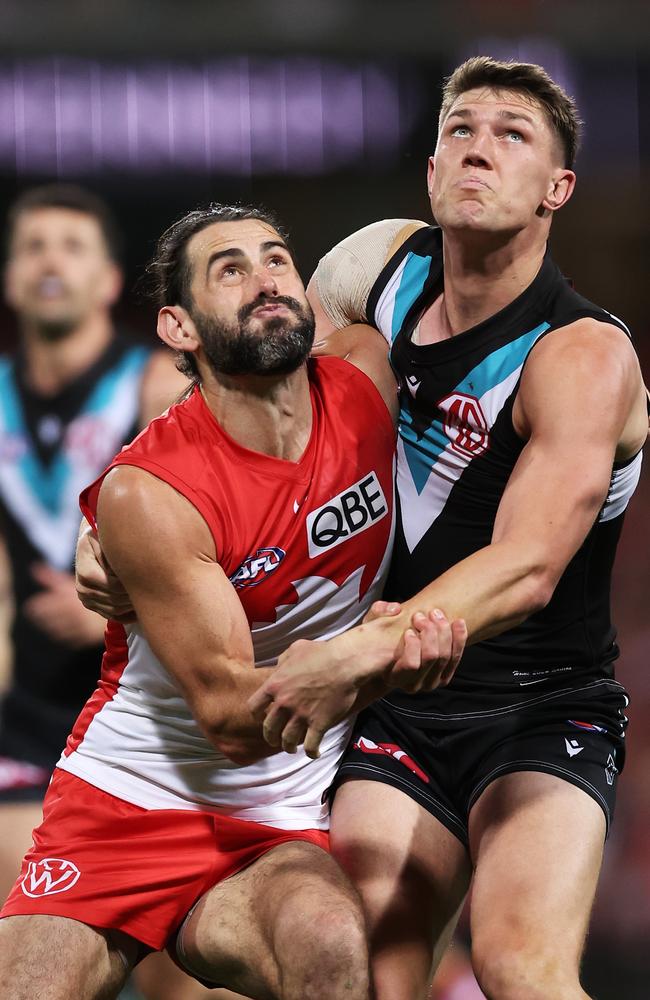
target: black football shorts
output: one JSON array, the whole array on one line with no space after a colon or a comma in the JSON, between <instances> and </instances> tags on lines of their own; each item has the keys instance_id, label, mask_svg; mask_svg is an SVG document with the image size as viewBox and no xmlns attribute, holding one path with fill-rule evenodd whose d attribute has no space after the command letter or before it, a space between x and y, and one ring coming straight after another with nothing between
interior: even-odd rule
<instances>
[{"instance_id":1,"label":"black football shorts","mask_svg":"<svg viewBox=\"0 0 650 1000\"><path fill-rule=\"evenodd\" d=\"M381 781L402 790L425 808L464 843L468 843L468 818L471 808L488 785L499 776L518 771L535 771L553 774L581 788L603 808L608 832L613 815L617 778L624 765L627 694L622 686L612 679L602 679L578 686L541 694L498 707L481 708L476 696L468 697L466 710L442 715L418 710L417 695L412 699L401 698L398 706L385 699L361 712L332 790L349 778Z\"/></svg>"}]
</instances>

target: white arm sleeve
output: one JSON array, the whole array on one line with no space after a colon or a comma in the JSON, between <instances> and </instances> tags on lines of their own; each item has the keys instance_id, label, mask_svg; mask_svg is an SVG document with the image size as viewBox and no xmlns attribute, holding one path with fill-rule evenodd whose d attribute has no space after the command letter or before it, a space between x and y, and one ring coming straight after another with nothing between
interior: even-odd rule
<instances>
[{"instance_id":1,"label":"white arm sleeve","mask_svg":"<svg viewBox=\"0 0 650 1000\"><path fill-rule=\"evenodd\" d=\"M400 230L414 221L406 219L390 219L370 224L341 241L320 260L314 274L314 278L320 301L326 314L339 330L354 323L367 322L366 305L370 291L385 264L391 246Z\"/></svg>"}]
</instances>

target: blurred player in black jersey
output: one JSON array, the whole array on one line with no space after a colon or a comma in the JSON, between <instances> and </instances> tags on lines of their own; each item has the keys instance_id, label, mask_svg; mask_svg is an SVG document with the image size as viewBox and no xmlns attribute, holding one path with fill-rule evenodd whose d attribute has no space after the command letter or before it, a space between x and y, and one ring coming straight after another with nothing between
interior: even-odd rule
<instances>
[{"instance_id":1,"label":"blurred player in black jersey","mask_svg":"<svg viewBox=\"0 0 650 1000\"><path fill-rule=\"evenodd\" d=\"M9 606L14 606L9 642L13 666L0 713L0 896L4 899L18 872L21 858L41 817L41 803L52 771L78 713L97 683L103 649L104 620L81 606L74 589L73 558L79 521L78 492L140 428L169 404L188 383L176 370L171 355L139 346L115 330L110 311L121 292L120 235L108 207L92 193L75 186L54 184L28 190L10 207L6 239L5 295L18 320L19 344L15 354L0 359L0 519L3 577L0 582L5 622L11 621ZM170 963L163 982L172 992L150 994L188 1000L205 992Z\"/></svg>"},{"instance_id":2,"label":"blurred player in black jersey","mask_svg":"<svg viewBox=\"0 0 650 1000\"><path fill-rule=\"evenodd\" d=\"M648 426L645 390L628 330L622 322L572 291L546 250L552 217L571 197L580 124L573 101L537 66L474 58L457 69L444 88L437 147L429 163L428 186L436 227L403 219L378 222L344 240L322 260L309 287L324 352L352 354L368 328L336 331L353 323L369 323L385 336L400 384L401 404L397 480L400 512L387 598L403 603L400 614L380 626L397 632L415 609L436 605L451 618L465 618L471 643L454 678L432 675L412 695L392 694L362 713L340 773L332 815L332 847L362 893L370 925L378 1000L420 999L472 882L471 921L473 970L490 1000L585 1000L578 971L619 774L623 766L626 694L613 677L617 648L609 613L610 574L625 509L637 483ZM326 642L291 648L252 705L264 719L268 742L317 748L321 734L332 724L351 679L362 685L361 654L373 640L369 625Z\"/></svg>"}]
</instances>

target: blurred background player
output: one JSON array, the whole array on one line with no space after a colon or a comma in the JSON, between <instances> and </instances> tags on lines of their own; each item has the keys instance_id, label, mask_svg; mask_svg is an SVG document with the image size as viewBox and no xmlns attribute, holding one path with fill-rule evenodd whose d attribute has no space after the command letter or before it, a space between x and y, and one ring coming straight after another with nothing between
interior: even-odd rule
<instances>
[{"instance_id":1,"label":"blurred background player","mask_svg":"<svg viewBox=\"0 0 650 1000\"><path fill-rule=\"evenodd\" d=\"M0 593L6 648L13 663L0 711L0 897L6 896L41 814L41 803L52 770L79 710L97 683L103 646L104 622L78 602L71 573L79 518L77 493L107 465L114 453L179 394L187 383L174 366L171 355L138 345L116 330L110 313L122 290L120 232L105 202L90 192L77 186L53 184L28 190L10 207L6 236L5 296L17 317L20 344L14 354L0 359L0 511L2 538ZM203 991L170 964L165 971L165 991L146 981L157 972L146 964L141 974L151 999L172 995L179 1000L202 995Z\"/></svg>"}]
</instances>

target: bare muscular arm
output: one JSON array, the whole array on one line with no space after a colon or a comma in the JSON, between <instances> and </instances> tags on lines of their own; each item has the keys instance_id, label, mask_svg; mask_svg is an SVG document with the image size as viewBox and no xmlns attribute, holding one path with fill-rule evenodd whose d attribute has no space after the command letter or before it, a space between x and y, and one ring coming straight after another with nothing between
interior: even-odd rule
<instances>
[{"instance_id":1,"label":"bare muscular arm","mask_svg":"<svg viewBox=\"0 0 650 1000\"><path fill-rule=\"evenodd\" d=\"M284 720L298 716L311 732L310 746L330 724L311 702L307 713L300 706L309 700L303 687L307 672L329 669L333 677L344 667L357 674L368 667L370 648L379 654L391 645L416 611L437 606L444 609L449 619L465 619L471 643L510 629L547 604L564 569L589 532L606 497L614 460L631 456L643 443L646 433L645 394L636 356L624 335L612 326L584 319L558 335L551 334L535 348L525 368L514 416L516 429L527 442L514 469L499 508L491 544L457 564L402 606L401 614L361 626L297 656L291 648L281 657L279 670L252 701L255 712L264 713L277 697L282 713L274 705L268 712L265 728L270 739L277 739ZM436 673L422 674L413 689L435 687L440 677ZM356 660L360 649L365 652L365 663Z\"/></svg>"},{"instance_id":2,"label":"bare muscular arm","mask_svg":"<svg viewBox=\"0 0 650 1000\"><path fill-rule=\"evenodd\" d=\"M263 743L260 730L245 702L270 672L266 669L254 669L252 641L246 617L235 591L216 560L214 543L207 525L193 506L170 486L142 470L122 465L108 473L99 496L97 520L101 545L112 568L127 589L144 634L156 656L178 683L200 728L210 742L236 763L247 763L273 752Z\"/></svg>"},{"instance_id":3,"label":"bare muscular arm","mask_svg":"<svg viewBox=\"0 0 650 1000\"><path fill-rule=\"evenodd\" d=\"M398 412L396 385L396 379L388 358L389 347L382 334L373 327L360 320L342 329L337 329L324 308L319 295L315 278L312 278L307 288L307 296L313 309L316 322L316 337L313 354L317 356L334 356L342 358L366 373L372 380L382 396L395 420Z\"/></svg>"}]
</instances>

